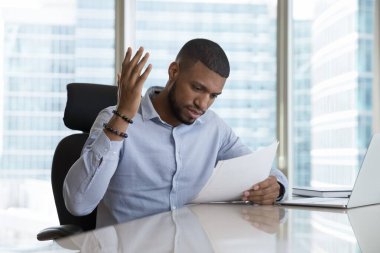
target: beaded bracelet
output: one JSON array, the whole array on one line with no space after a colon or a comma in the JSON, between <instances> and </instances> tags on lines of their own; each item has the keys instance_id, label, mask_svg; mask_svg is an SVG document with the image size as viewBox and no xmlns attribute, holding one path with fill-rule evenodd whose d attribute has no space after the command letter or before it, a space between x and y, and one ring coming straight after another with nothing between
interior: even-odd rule
<instances>
[{"instance_id":1,"label":"beaded bracelet","mask_svg":"<svg viewBox=\"0 0 380 253\"><path fill-rule=\"evenodd\" d=\"M128 134L123 132L119 132L121 131L116 130L109 126L107 125L109 124L105 123L103 125L104 129L116 135L121 137L126 138L128 137Z\"/></svg>"},{"instance_id":2,"label":"beaded bracelet","mask_svg":"<svg viewBox=\"0 0 380 253\"><path fill-rule=\"evenodd\" d=\"M112 112L119 117L120 117L125 121L130 124L133 124L133 120L124 115L123 115L119 112L117 110L113 110Z\"/></svg>"}]
</instances>

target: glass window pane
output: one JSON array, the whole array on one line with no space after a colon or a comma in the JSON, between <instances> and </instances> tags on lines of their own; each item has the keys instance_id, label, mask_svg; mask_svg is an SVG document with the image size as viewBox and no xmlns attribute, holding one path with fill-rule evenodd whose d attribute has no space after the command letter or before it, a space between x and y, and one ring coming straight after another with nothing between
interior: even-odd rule
<instances>
[{"instance_id":1,"label":"glass window pane","mask_svg":"<svg viewBox=\"0 0 380 253\"><path fill-rule=\"evenodd\" d=\"M331 186L336 185L352 186L371 137L371 113L372 103L371 99L372 75L373 35L373 0L352 0L344 1L325 0L321 1L293 1L293 38L292 108L293 139L292 147L293 161L293 181L295 185Z\"/></svg>"},{"instance_id":2,"label":"glass window pane","mask_svg":"<svg viewBox=\"0 0 380 253\"><path fill-rule=\"evenodd\" d=\"M150 61L153 65L153 69L145 85L145 89L152 85L165 86L167 79L167 70L169 65L175 58L181 46L189 40L195 38L205 38L213 40L222 46L230 60L231 74L225 85L223 93L216 101L212 107L235 131L247 145L254 149L272 142L276 137L276 18L276 1L264 1L260 0L248 1L243 0L231 1L198 1L180 0L174 2L170 0L136 0L136 7L136 46L142 46L150 52Z\"/></svg>"},{"instance_id":3,"label":"glass window pane","mask_svg":"<svg viewBox=\"0 0 380 253\"><path fill-rule=\"evenodd\" d=\"M29 1L13 0L0 2L0 150L0 207L2 228L0 232L4 240L10 247L23 240L30 246L37 243L35 237L39 229L58 224L50 183L50 172L53 153L58 142L71 132L64 125L62 120L66 99L66 84L73 82L86 82L112 84L114 80L115 30L115 1L89 0L62 1L58 0L40 1ZM0 243L0 249L8 248ZM20 219L24 222L13 222ZM26 232L25 227L30 228Z\"/></svg>"}]
</instances>

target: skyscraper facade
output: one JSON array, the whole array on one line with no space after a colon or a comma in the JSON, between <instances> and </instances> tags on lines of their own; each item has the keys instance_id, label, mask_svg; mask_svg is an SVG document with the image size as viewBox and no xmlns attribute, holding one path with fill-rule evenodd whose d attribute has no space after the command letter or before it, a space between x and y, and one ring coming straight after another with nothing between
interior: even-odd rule
<instances>
[{"instance_id":1,"label":"skyscraper facade","mask_svg":"<svg viewBox=\"0 0 380 253\"><path fill-rule=\"evenodd\" d=\"M312 114L311 119L311 185L353 185L357 173L371 136L371 120L372 52L373 0L355 0L327 1L317 1L315 18L312 27L312 44L311 77L312 82L311 95Z\"/></svg>"},{"instance_id":2,"label":"skyscraper facade","mask_svg":"<svg viewBox=\"0 0 380 253\"><path fill-rule=\"evenodd\" d=\"M311 141L310 135L311 133L310 129L311 127L310 123L311 115L310 90L311 86L310 79L311 79L310 74L311 42L311 19L307 19L305 20L293 20L293 45L292 56L293 64L292 68L293 72L291 93L292 115L291 119L292 123L293 138L289 139L292 143L293 167L293 183L297 186L309 186L311 173L310 151Z\"/></svg>"},{"instance_id":3,"label":"skyscraper facade","mask_svg":"<svg viewBox=\"0 0 380 253\"><path fill-rule=\"evenodd\" d=\"M41 177L47 176L53 151L58 141L65 131L61 121L65 100L65 84L74 80L74 33L73 6L70 1L65 1L63 5L49 6L43 11L28 12L28 9L18 8L3 9L0 19L4 29L1 38L3 46L0 59L3 65L2 92L1 96L2 110L2 129L1 133L2 143L0 158L0 177L20 178ZM56 15L60 12L65 12L57 23Z\"/></svg>"},{"instance_id":4,"label":"skyscraper facade","mask_svg":"<svg viewBox=\"0 0 380 253\"><path fill-rule=\"evenodd\" d=\"M114 40L115 36L114 21L114 1L81 1L67 0L61 1L47 0L40 6L25 7L16 3L9 7L2 8L0 15L0 23L3 28L0 32L1 46L0 55L3 77L0 81L1 104L0 108L2 119L0 130L1 139L0 156L0 178L40 178L47 179L50 175L51 162L54 149L61 138L69 133L62 120L66 99L66 85L73 81L112 84L114 80Z\"/></svg>"},{"instance_id":5,"label":"skyscraper facade","mask_svg":"<svg viewBox=\"0 0 380 253\"><path fill-rule=\"evenodd\" d=\"M88 82L104 84L115 84L115 1L93 0L76 0L75 38L74 42L75 54L75 82Z\"/></svg>"},{"instance_id":6,"label":"skyscraper facade","mask_svg":"<svg viewBox=\"0 0 380 253\"><path fill-rule=\"evenodd\" d=\"M175 60L176 55L182 45L190 39L202 37L213 40L221 45L225 50L230 61L231 73L222 94L217 99L212 107L235 131L247 145L254 149L272 142L276 137L276 2L263 0L247 1L201 1L139 0L136 4L136 45L145 47L150 53L150 61L153 65L153 69L146 83L145 88L155 85L164 86L167 80L167 69L171 61Z\"/></svg>"}]
</instances>

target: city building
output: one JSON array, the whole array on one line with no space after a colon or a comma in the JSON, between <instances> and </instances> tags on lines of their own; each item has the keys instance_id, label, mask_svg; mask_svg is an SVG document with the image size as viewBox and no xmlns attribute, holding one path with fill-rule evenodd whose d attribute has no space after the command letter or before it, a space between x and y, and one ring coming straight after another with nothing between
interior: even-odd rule
<instances>
[{"instance_id":1,"label":"city building","mask_svg":"<svg viewBox=\"0 0 380 253\"><path fill-rule=\"evenodd\" d=\"M115 34L114 23L115 15L114 10L115 6L114 1L76 1L70 0L58 1L48 0L41 8L31 9L16 6L3 10L0 14L0 22L4 29L0 33L2 46L0 53L0 58L2 62L4 78L0 80L1 109L2 121L0 132L1 137L0 158L0 178L39 179L49 179L50 171L53 152L60 139L69 133L62 120L66 99L66 85L71 82L86 82L110 84L114 83L115 68L114 57Z\"/></svg>"},{"instance_id":2,"label":"city building","mask_svg":"<svg viewBox=\"0 0 380 253\"><path fill-rule=\"evenodd\" d=\"M292 79L291 105L292 113L291 121L293 134L291 139L292 143L293 165L292 170L293 184L297 186L309 186L310 184L311 169L310 156L311 135L310 126L311 113L310 94L310 68L311 46L311 20L301 20L293 19L293 35L292 58L293 62L292 67L293 74Z\"/></svg>"},{"instance_id":3,"label":"city building","mask_svg":"<svg viewBox=\"0 0 380 253\"><path fill-rule=\"evenodd\" d=\"M207 2L196 0L183 2L179 4L168 4L168 0L138 0L136 4L136 46L142 46L150 52L150 61L153 65L153 69L146 83L145 88L152 86L165 86L167 79L167 69L170 63L175 60L176 55L182 45L189 40L198 37L208 38L217 42L224 48L230 61L231 73L222 94L216 100L212 107L235 131L247 145L254 149L272 143L276 138L276 1L260 0L249 2L243 0L237 1L213 1Z\"/></svg>"},{"instance_id":4,"label":"city building","mask_svg":"<svg viewBox=\"0 0 380 253\"><path fill-rule=\"evenodd\" d=\"M371 114L372 66L373 14L373 0L359 0L337 1L316 1L315 18L312 25L311 92L311 181L311 185L343 185L352 186L356 176L371 136Z\"/></svg>"}]
</instances>

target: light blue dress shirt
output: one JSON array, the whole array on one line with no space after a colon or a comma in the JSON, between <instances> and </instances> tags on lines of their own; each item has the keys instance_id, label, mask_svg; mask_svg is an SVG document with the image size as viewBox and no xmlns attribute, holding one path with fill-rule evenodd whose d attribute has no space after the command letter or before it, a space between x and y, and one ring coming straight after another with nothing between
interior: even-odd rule
<instances>
[{"instance_id":1,"label":"light blue dress shirt","mask_svg":"<svg viewBox=\"0 0 380 253\"><path fill-rule=\"evenodd\" d=\"M212 110L208 110L191 125L180 124L175 128L161 120L151 101L151 97L161 91L162 87L152 87L146 93L141 102L139 110L127 130L129 137L122 141L111 141L103 131L103 123L108 122L112 115L112 111L115 107L106 108L100 112L91 130L90 135L83 149L81 157L75 162L68 173L64 182L63 191L66 206L73 215L84 215L89 213L98 206L97 213L97 227L120 223L164 211L172 210L183 206L191 201L206 183L218 161L245 155L251 152L234 133L230 127ZM276 176L279 182L287 189L287 178L278 170L272 169L271 174Z\"/></svg>"}]
</instances>

